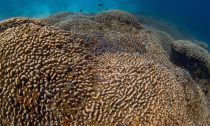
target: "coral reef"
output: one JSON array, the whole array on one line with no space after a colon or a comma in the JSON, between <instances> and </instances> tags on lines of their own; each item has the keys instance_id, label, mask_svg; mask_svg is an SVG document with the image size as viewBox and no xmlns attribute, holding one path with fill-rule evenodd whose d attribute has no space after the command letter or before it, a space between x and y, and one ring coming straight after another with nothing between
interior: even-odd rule
<instances>
[{"instance_id":1,"label":"coral reef","mask_svg":"<svg viewBox=\"0 0 210 126\"><path fill-rule=\"evenodd\" d=\"M187 111L189 116L193 122L193 124L197 126L208 125L210 120L208 119L209 117L209 111L207 105L208 102L206 98L204 93L202 91L198 84L194 83L189 83L189 82L184 85L184 89L186 97L187 105Z\"/></svg>"},{"instance_id":2,"label":"coral reef","mask_svg":"<svg viewBox=\"0 0 210 126\"><path fill-rule=\"evenodd\" d=\"M38 25L40 23L33 23L37 21L26 19L13 19L0 23L0 26L7 26L4 32L0 33L0 95L0 106L1 110L0 117L0 125L9 125L59 125L64 119L66 105L70 113L75 113L84 102L89 99L92 89L93 83L93 76L91 70L91 66L92 62L91 57L86 50L85 46L81 42L82 40L62 30L57 29L53 27ZM13 21L14 25L10 25ZM8 22L8 25L4 25Z\"/></svg>"},{"instance_id":3,"label":"coral reef","mask_svg":"<svg viewBox=\"0 0 210 126\"><path fill-rule=\"evenodd\" d=\"M171 58L173 62L174 63L182 67L188 71L196 82L197 82L197 85L199 85L203 92L206 96L206 100L209 106L210 101L209 97L210 89L209 90L210 84L210 55L206 49L204 48L208 46L201 46L206 44L199 44L198 42L185 40L177 40L172 43L172 53Z\"/></svg>"},{"instance_id":4,"label":"coral reef","mask_svg":"<svg viewBox=\"0 0 210 126\"><path fill-rule=\"evenodd\" d=\"M134 16L126 12L117 10L106 12L93 16L65 13L52 16L39 20L23 18L15 18L0 22L0 112L0 125L6 126L15 125L45 125L68 126L134 126L143 125L166 126L171 125L176 126L182 126L201 125L206 126L210 125L209 119L208 98L201 89L200 84L196 83L194 78L184 69L173 64L170 59L170 54L177 49L174 42L171 49L170 45L174 38L162 31L158 31L147 27L143 27ZM201 52L192 52L196 48L186 47L182 47L177 46L182 54L191 53L194 55L186 55L195 58L200 57L203 64L205 60L203 56L198 55L205 54L202 47L195 47Z\"/></svg>"},{"instance_id":5,"label":"coral reef","mask_svg":"<svg viewBox=\"0 0 210 126\"><path fill-rule=\"evenodd\" d=\"M98 58L99 64L97 68L99 72L98 74L97 80L99 80L99 84L95 95L92 100L88 102L88 105L85 110L83 115L86 121L81 124L86 125L94 125L98 126L109 125L116 125L114 126L122 125L129 126L127 125L135 126L142 125L146 126L153 125L159 125L163 126L174 125L190 125L191 123L188 117L186 109L187 104L185 100L185 96L183 88L176 79L174 75L169 72L166 68L161 65L155 64L152 61L136 55L124 53L116 53L114 54L106 54Z\"/></svg>"},{"instance_id":6,"label":"coral reef","mask_svg":"<svg viewBox=\"0 0 210 126\"><path fill-rule=\"evenodd\" d=\"M42 19L43 22L53 25L61 21L67 19L65 18L69 16L73 14L72 13L66 12L61 12L63 13L58 13L50 16L46 18Z\"/></svg>"},{"instance_id":7,"label":"coral reef","mask_svg":"<svg viewBox=\"0 0 210 126\"><path fill-rule=\"evenodd\" d=\"M9 20L7 20L0 23L0 32L2 32L8 28L16 27L16 26L26 23L31 23L43 26L43 25L40 21L36 20L35 19L31 20L27 18L12 18Z\"/></svg>"},{"instance_id":8,"label":"coral reef","mask_svg":"<svg viewBox=\"0 0 210 126\"><path fill-rule=\"evenodd\" d=\"M122 22L126 24L128 24L132 26L137 28L141 28L141 27L140 23L139 23L137 18L131 14L127 12L118 10L110 10L112 11L108 11L101 13L100 13L93 18L96 21L102 23L109 23L113 21L117 21Z\"/></svg>"},{"instance_id":9,"label":"coral reef","mask_svg":"<svg viewBox=\"0 0 210 126\"><path fill-rule=\"evenodd\" d=\"M208 52L208 51L194 43L190 42L192 41L182 40L177 40L172 43L172 48L173 52L172 56L175 63L179 65L182 65L188 68L191 72L194 77L205 78L210 78L210 56Z\"/></svg>"},{"instance_id":10,"label":"coral reef","mask_svg":"<svg viewBox=\"0 0 210 126\"><path fill-rule=\"evenodd\" d=\"M67 19L61 22L60 21L58 25L57 23L57 27L63 29L67 31L71 31L73 33L80 33L80 34L84 33L88 33L94 30L101 30L103 26L104 25L102 25L99 23L95 21L91 20L87 18L76 18L68 17Z\"/></svg>"},{"instance_id":11,"label":"coral reef","mask_svg":"<svg viewBox=\"0 0 210 126\"><path fill-rule=\"evenodd\" d=\"M158 30L154 29L147 29L150 31L155 35L156 35L159 40L160 41L157 41L168 54L169 56L171 53L171 45L174 40L174 38L169 34L163 31Z\"/></svg>"},{"instance_id":12,"label":"coral reef","mask_svg":"<svg viewBox=\"0 0 210 126\"><path fill-rule=\"evenodd\" d=\"M78 34L82 34L84 39L86 43L90 43L93 51L96 55L101 54L105 52L124 52L135 53L144 54L166 65L167 66L171 66L172 64L170 63L168 54L162 49L162 45L161 45L157 43L161 43L164 38L165 37L159 37L157 34L149 32L147 29L140 29L140 30L135 27L133 27L128 23L124 23L123 20L117 20L117 18L110 17L106 15L110 22L104 22L107 24L105 25L99 21L98 22L94 21L100 14L97 15L90 18L71 18L71 16L67 16L64 20L56 24L56 26L65 30ZM121 14L128 15L124 17L130 17L129 20L135 20L135 21L132 22L136 22L135 17L126 12L116 11L117 14L119 13ZM104 12L105 14L115 12L115 11L107 11L109 12Z\"/></svg>"}]
</instances>

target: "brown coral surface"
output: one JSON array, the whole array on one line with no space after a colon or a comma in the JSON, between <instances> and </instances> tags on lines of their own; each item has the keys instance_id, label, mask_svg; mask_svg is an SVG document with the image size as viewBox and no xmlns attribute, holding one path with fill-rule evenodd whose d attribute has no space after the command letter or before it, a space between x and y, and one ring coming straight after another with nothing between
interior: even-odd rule
<instances>
[{"instance_id":1,"label":"brown coral surface","mask_svg":"<svg viewBox=\"0 0 210 126\"><path fill-rule=\"evenodd\" d=\"M66 108L71 113L75 113L78 109L90 96L92 84L94 84L91 69L91 57L87 52L85 48L81 43L82 40L64 31L51 27L39 25L39 22L28 19L12 19L0 24L1 25L13 22L13 24L19 24L13 28L14 25L8 25L4 32L0 33L0 88L0 106L1 110L0 117L1 125L59 125L64 118Z\"/></svg>"},{"instance_id":2,"label":"brown coral surface","mask_svg":"<svg viewBox=\"0 0 210 126\"><path fill-rule=\"evenodd\" d=\"M96 69L98 69L97 79L99 82L96 93L92 100L89 101L87 106L83 113L84 119L85 120L84 125L94 125L98 126L109 125L113 125L138 126L140 125L145 126L154 125L158 126L179 125L188 125L191 123L186 112L186 104L184 92L183 88L176 79L174 75L169 72L166 68L161 65L155 64L150 60L135 55L124 53L119 54L106 54L98 58L99 64Z\"/></svg>"},{"instance_id":3,"label":"brown coral surface","mask_svg":"<svg viewBox=\"0 0 210 126\"><path fill-rule=\"evenodd\" d=\"M139 23L137 18L131 14L127 12L119 10L110 10L112 11L108 11L100 13L93 18L96 21L102 23L111 23L112 21L116 21L117 19L117 21L125 23L137 28L141 28L141 27L140 23Z\"/></svg>"},{"instance_id":4,"label":"brown coral surface","mask_svg":"<svg viewBox=\"0 0 210 126\"><path fill-rule=\"evenodd\" d=\"M171 40L170 36L165 36L159 37L160 33L154 32L151 30L139 28L140 25L134 16L126 12L114 11L110 11L88 18L85 17L80 19L70 17L70 13L61 14L57 16L46 18L49 21L56 19L55 26L46 25L47 22L23 18L15 18L0 22L0 108L0 125L7 126L16 125L21 126L29 125L75 126L170 126L189 126L194 125L209 126L209 112L207 105L206 98L199 86L188 73L187 71L171 63L169 55L164 49L163 41L164 37ZM168 44L165 49L170 51ZM57 26L65 30L54 27Z\"/></svg>"}]
</instances>

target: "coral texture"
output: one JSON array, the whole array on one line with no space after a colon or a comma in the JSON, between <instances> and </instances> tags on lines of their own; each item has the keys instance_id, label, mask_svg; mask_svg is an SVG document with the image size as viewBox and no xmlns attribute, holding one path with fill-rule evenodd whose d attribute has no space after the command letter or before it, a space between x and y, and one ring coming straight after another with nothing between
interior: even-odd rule
<instances>
[{"instance_id":1,"label":"coral texture","mask_svg":"<svg viewBox=\"0 0 210 126\"><path fill-rule=\"evenodd\" d=\"M185 96L183 88L176 79L174 75L169 72L166 68L161 65L155 64L150 60L135 55L124 53L118 54L106 54L98 58L99 63L97 68L98 70L97 79L99 82L96 93L92 100L89 101L87 106L83 113L84 118L85 122L80 122L84 125L93 125L100 126L109 125L138 126L140 125L145 126L153 125L158 126L178 125L176 126L185 125L189 125L191 122L188 117L186 109L186 105Z\"/></svg>"},{"instance_id":2,"label":"coral texture","mask_svg":"<svg viewBox=\"0 0 210 126\"><path fill-rule=\"evenodd\" d=\"M122 22L128 24L137 28L141 28L141 27L140 23L139 23L137 18L131 14L127 12L118 10L110 10L112 11L108 11L101 13L100 13L94 17L94 20L98 21L96 22L105 23L109 23L113 21L117 21L116 20L120 22Z\"/></svg>"},{"instance_id":3,"label":"coral texture","mask_svg":"<svg viewBox=\"0 0 210 126\"><path fill-rule=\"evenodd\" d=\"M158 30L154 29L151 29L151 32L156 36L158 36L156 37L160 40L158 41L157 41L162 47L170 56L171 53L171 45L174 40L174 38L169 34L163 31Z\"/></svg>"},{"instance_id":4,"label":"coral texture","mask_svg":"<svg viewBox=\"0 0 210 126\"><path fill-rule=\"evenodd\" d=\"M0 95L0 106L1 110L0 117L0 124L3 125L58 125L65 119L64 117L67 105L69 113L74 114L90 96L93 83L93 76L91 70L91 57L87 52L85 46L81 44L81 40L75 36L53 27L38 25L40 23L33 20L25 19L12 19L0 24L0 26L5 25L8 27L4 32L0 33Z\"/></svg>"},{"instance_id":5,"label":"coral texture","mask_svg":"<svg viewBox=\"0 0 210 126\"><path fill-rule=\"evenodd\" d=\"M208 102L201 89L198 84L194 83L189 83L189 82L184 85L184 89L186 97L187 105L187 112L189 116L189 117L193 122L194 125L197 126L209 125L210 123L209 116L209 112L207 104Z\"/></svg>"},{"instance_id":6,"label":"coral texture","mask_svg":"<svg viewBox=\"0 0 210 126\"><path fill-rule=\"evenodd\" d=\"M83 34L81 33L86 33L90 32L94 30L98 30L102 29L103 26L99 23L95 21L91 20L87 18L78 18L80 17L74 18L70 16L71 17L69 17L65 20L58 23L57 27L58 27L65 30L70 31L73 33L78 33Z\"/></svg>"},{"instance_id":7,"label":"coral texture","mask_svg":"<svg viewBox=\"0 0 210 126\"><path fill-rule=\"evenodd\" d=\"M53 25L61 21L65 20L68 16L72 15L72 13L66 12L61 12L63 13L58 13L50 16L46 18L42 19L43 22Z\"/></svg>"},{"instance_id":8,"label":"coral texture","mask_svg":"<svg viewBox=\"0 0 210 126\"><path fill-rule=\"evenodd\" d=\"M24 23L31 23L43 26L40 21L36 20L35 19L31 20L27 18L12 18L9 20L7 20L0 23L0 32L2 32L8 28L15 27Z\"/></svg>"},{"instance_id":9,"label":"coral texture","mask_svg":"<svg viewBox=\"0 0 210 126\"><path fill-rule=\"evenodd\" d=\"M17 125L37 125L43 126L47 125L64 126L158 126L187 126L195 125L209 126L209 111L207 107L206 98L199 86L193 79L186 70L179 67L171 63L169 54L164 49L163 43L168 43L165 39L171 40L170 36L144 28L139 28L140 25L135 17L126 12L120 11L108 11L95 16L80 18L75 15L63 14L49 18L54 23L49 23L46 19L40 21L32 19L20 18L15 18L0 22L0 114L0 125L6 126ZM56 26L50 26L46 24L53 24ZM166 45L166 50L168 50L168 45Z\"/></svg>"},{"instance_id":10,"label":"coral texture","mask_svg":"<svg viewBox=\"0 0 210 126\"><path fill-rule=\"evenodd\" d=\"M188 67L191 67L188 69L193 69L193 71L195 71L195 69L197 74L201 74L203 75L199 75L202 76L204 75L202 73L206 74L207 78L209 78L210 76L210 53L209 55L208 51L194 43L190 42L192 41L182 40L177 40L172 43L172 49L174 54L173 54L175 62L181 62L178 64L183 64ZM196 70L201 70L199 71Z\"/></svg>"}]
</instances>

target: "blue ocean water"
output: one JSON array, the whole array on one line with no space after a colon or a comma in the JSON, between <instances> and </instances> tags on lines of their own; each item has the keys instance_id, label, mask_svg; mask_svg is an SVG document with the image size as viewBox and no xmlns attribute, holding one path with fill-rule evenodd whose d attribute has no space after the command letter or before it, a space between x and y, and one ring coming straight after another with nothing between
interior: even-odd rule
<instances>
[{"instance_id":1,"label":"blue ocean water","mask_svg":"<svg viewBox=\"0 0 210 126\"><path fill-rule=\"evenodd\" d=\"M114 9L120 9L131 12L136 14L140 14L142 13L162 18L165 20L170 22L177 26L186 28L195 38L206 42L210 43L210 38L209 40L210 32L210 1L208 0L166 0L0 0L0 20L3 20L12 17L22 16L27 17L42 17L47 16L53 14L57 12L69 11L74 12L93 13L97 13L102 11Z\"/></svg>"}]
</instances>

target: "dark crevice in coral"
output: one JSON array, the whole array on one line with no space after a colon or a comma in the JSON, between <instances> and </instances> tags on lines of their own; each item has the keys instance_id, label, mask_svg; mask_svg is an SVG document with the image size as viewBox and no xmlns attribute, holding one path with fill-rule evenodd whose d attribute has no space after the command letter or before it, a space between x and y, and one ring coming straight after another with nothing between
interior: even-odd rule
<instances>
[{"instance_id":1,"label":"dark crevice in coral","mask_svg":"<svg viewBox=\"0 0 210 126\"><path fill-rule=\"evenodd\" d=\"M0 29L0 33L4 32L4 31L1 27Z\"/></svg>"},{"instance_id":2,"label":"dark crevice in coral","mask_svg":"<svg viewBox=\"0 0 210 126\"><path fill-rule=\"evenodd\" d=\"M210 74L207 67L204 64L204 63L196 59L188 57L186 54L182 54L178 52L172 48L172 52L170 56L171 57L171 61L175 64L187 70L191 75L194 79L205 79L210 81Z\"/></svg>"}]
</instances>

